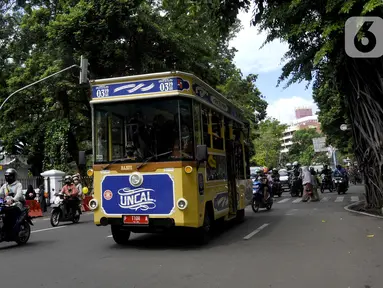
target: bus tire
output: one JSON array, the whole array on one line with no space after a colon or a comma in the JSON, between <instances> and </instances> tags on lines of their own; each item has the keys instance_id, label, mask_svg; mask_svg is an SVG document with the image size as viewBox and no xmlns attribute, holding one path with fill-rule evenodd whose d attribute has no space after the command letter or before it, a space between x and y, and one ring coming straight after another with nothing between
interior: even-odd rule
<instances>
[{"instance_id":1,"label":"bus tire","mask_svg":"<svg viewBox=\"0 0 383 288\"><path fill-rule=\"evenodd\" d=\"M123 230L121 225L112 225L111 228L112 235L113 239L117 244L122 245L127 245L129 242L129 240L131 232L128 230Z\"/></svg>"},{"instance_id":2,"label":"bus tire","mask_svg":"<svg viewBox=\"0 0 383 288\"><path fill-rule=\"evenodd\" d=\"M242 210L237 210L236 217L237 222L240 223L244 222L245 218L245 209L240 209Z\"/></svg>"},{"instance_id":3,"label":"bus tire","mask_svg":"<svg viewBox=\"0 0 383 288\"><path fill-rule=\"evenodd\" d=\"M207 205L205 209L203 226L197 229L197 243L200 245L205 245L209 243L211 239L212 229L212 219L213 219L210 212L208 208L209 206Z\"/></svg>"}]
</instances>

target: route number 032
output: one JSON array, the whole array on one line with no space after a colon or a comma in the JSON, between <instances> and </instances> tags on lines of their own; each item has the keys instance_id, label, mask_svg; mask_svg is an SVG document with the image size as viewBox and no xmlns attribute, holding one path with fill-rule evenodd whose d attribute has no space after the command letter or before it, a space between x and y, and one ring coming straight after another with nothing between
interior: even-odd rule
<instances>
[{"instance_id":1,"label":"route number 032","mask_svg":"<svg viewBox=\"0 0 383 288\"><path fill-rule=\"evenodd\" d=\"M160 90L163 91L172 91L173 89L173 82L166 82L164 83L160 83Z\"/></svg>"},{"instance_id":2,"label":"route number 032","mask_svg":"<svg viewBox=\"0 0 383 288\"><path fill-rule=\"evenodd\" d=\"M96 96L99 98L101 98L108 97L109 95L109 89L98 89L96 92Z\"/></svg>"}]
</instances>

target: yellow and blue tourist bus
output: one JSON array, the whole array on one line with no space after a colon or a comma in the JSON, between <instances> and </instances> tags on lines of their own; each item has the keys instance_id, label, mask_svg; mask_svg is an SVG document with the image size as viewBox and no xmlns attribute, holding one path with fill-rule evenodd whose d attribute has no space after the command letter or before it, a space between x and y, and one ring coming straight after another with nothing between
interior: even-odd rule
<instances>
[{"instance_id":1,"label":"yellow and blue tourist bus","mask_svg":"<svg viewBox=\"0 0 383 288\"><path fill-rule=\"evenodd\" d=\"M91 81L92 132L94 165L89 172L94 178L94 196L89 205L94 212L94 223L99 226L111 225L112 236L117 244L126 244L131 233L146 233L164 231L177 227L193 228L199 241L207 243L214 220L243 220L246 206L252 201L252 183L250 179L249 151L248 147L249 125L242 112L223 96L194 75L182 72L165 72L160 73L105 79Z\"/></svg>"}]
</instances>

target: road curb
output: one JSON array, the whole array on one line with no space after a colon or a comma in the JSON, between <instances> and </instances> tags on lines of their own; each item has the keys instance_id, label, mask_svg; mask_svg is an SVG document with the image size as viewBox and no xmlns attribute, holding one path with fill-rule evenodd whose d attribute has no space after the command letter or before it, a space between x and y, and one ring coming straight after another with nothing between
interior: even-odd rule
<instances>
[{"instance_id":1,"label":"road curb","mask_svg":"<svg viewBox=\"0 0 383 288\"><path fill-rule=\"evenodd\" d=\"M355 203L353 203L344 207L345 210L349 212L354 213L371 217L381 219L383 219L383 216L376 215L365 212L358 211L352 210L352 207L356 206L366 201L362 200Z\"/></svg>"}]
</instances>

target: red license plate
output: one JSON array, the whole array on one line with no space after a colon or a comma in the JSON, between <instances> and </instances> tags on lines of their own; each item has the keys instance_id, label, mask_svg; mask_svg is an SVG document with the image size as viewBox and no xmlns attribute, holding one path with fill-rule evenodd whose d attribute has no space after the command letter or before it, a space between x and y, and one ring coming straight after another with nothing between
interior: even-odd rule
<instances>
[{"instance_id":1,"label":"red license plate","mask_svg":"<svg viewBox=\"0 0 383 288\"><path fill-rule=\"evenodd\" d=\"M125 215L127 216L123 216L123 223L126 224L133 224L148 225L149 223L149 217L145 215Z\"/></svg>"}]
</instances>

